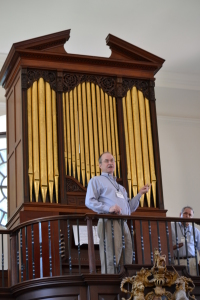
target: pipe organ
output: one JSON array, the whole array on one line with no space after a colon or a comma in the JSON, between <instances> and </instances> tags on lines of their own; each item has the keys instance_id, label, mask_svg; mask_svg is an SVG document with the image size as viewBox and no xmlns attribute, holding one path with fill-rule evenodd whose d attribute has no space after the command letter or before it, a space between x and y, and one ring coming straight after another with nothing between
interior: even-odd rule
<instances>
[{"instance_id":1,"label":"pipe organ","mask_svg":"<svg viewBox=\"0 0 200 300\"><path fill-rule=\"evenodd\" d=\"M101 174L98 161L100 154L106 151L111 152L115 159L117 181L125 187L130 198L136 195L143 185L151 183L151 189L147 195L141 197L140 206L134 214L145 216L165 216L159 148L154 87L155 75L164 63L163 59L118 38L110 34L106 37L106 42L112 52L110 58L68 54L63 47L70 37L70 30L64 31L13 44L0 73L0 82L5 89L7 113L8 222L7 227L11 229L23 222L48 216L94 213L84 206L87 186L90 179ZM14 267L16 245L15 241L11 236L8 256L13 258L9 271ZM55 222L51 230L52 236L57 240L60 235L60 230L66 230L61 221L59 225ZM43 236L44 253L48 253L48 236ZM31 240L30 235L24 253L31 249ZM11 272L10 282L15 282L17 275ZM136 248L139 244L139 229L135 237ZM84 260L88 261L87 248L84 253ZM145 243L149 244L149 236L144 236ZM47 267L44 262L44 274L48 273ZM36 229L35 233L37 242L39 237ZM34 247L40 249L39 241ZM134 226L139 228L137 220ZM142 260L138 253L138 262ZM37 264L40 256L36 256ZM70 236L70 226L67 230ZM143 231L148 232L144 226ZM164 241L163 246L168 247ZM54 275L59 275L57 270ZM56 256L57 252L51 254Z\"/></svg>"},{"instance_id":2,"label":"pipe organ","mask_svg":"<svg viewBox=\"0 0 200 300\"><path fill-rule=\"evenodd\" d=\"M70 30L61 32L14 44L0 73L0 81L6 91L7 106L8 164L8 213L9 217L8 226L12 227L15 222L20 222L22 215L26 216L26 211L32 211L32 215L36 216L39 211L48 215L56 214L70 211L77 212L83 212L88 210L84 205L85 194L89 180L93 177L101 174L98 159L103 152L108 151L112 153L116 162L116 169L115 174L119 183L125 187L130 198L136 195L144 184L152 184L151 189L147 195L141 197L139 212L148 211L160 211L164 209L157 126L154 86L154 75L162 66L164 60L148 52L109 34L105 41L111 50L110 58L104 58L70 54L65 51L64 45L70 36Z\"/></svg>"}]
</instances>

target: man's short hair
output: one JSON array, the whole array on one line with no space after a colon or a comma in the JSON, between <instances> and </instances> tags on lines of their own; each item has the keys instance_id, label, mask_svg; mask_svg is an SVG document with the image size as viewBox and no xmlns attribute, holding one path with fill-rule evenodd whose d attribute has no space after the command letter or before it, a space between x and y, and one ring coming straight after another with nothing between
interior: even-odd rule
<instances>
[{"instance_id":1,"label":"man's short hair","mask_svg":"<svg viewBox=\"0 0 200 300\"><path fill-rule=\"evenodd\" d=\"M102 153L99 158L99 164L103 163L102 162L102 156L107 153L111 154L111 155L113 154L108 151L106 151Z\"/></svg>"},{"instance_id":2,"label":"man's short hair","mask_svg":"<svg viewBox=\"0 0 200 300\"><path fill-rule=\"evenodd\" d=\"M188 208L189 209L193 211L193 215L194 213L194 211L192 207L190 206L186 206L182 208L181 213L182 215L184 212L184 210Z\"/></svg>"}]
</instances>

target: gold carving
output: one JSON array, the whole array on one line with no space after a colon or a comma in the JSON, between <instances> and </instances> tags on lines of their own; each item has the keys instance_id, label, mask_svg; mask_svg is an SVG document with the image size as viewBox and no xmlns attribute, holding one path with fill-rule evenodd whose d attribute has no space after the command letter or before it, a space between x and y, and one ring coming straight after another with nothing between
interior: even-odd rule
<instances>
[{"instance_id":1,"label":"gold carving","mask_svg":"<svg viewBox=\"0 0 200 300\"><path fill-rule=\"evenodd\" d=\"M182 300L191 299L195 299L195 297L190 295L193 290L195 286L192 280L183 276L180 277L176 270L172 271L168 271L166 267L166 256L159 253L158 249L155 249L154 254L154 265L150 270L142 268L135 276L129 277L124 278L121 283L120 287L122 292L130 294L129 300L133 299L136 300ZM174 294L168 291L167 292L167 288L175 285L175 290ZM153 291L149 292L145 297L144 292L146 287L151 287ZM132 287L131 291L125 289L124 286L127 283L131 283ZM123 297L122 300L126 300Z\"/></svg>"}]
</instances>

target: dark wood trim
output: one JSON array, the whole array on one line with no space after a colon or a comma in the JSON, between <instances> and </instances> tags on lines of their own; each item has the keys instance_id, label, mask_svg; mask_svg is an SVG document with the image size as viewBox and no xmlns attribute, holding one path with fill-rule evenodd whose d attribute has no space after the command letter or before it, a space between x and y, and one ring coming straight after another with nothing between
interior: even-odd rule
<instances>
[{"instance_id":1,"label":"dark wood trim","mask_svg":"<svg viewBox=\"0 0 200 300\"><path fill-rule=\"evenodd\" d=\"M27 104L27 69L22 69L21 72L21 83L22 91L21 89L22 105L22 133L23 161L23 177L24 195L24 202L29 202L29 194L30 196L29 189L28 169L28 123Z\"/></svg>"},{"instance_id":2,"label":"dark wood trim","mask_svg":"<svg viewBox=\"0 0 200 300\"><path fill-rule=\"evenodd\" d=\"M122 95L122 78L118 78L117 81L117 91L118 97L116 98L117 110L117 114L118 130L119 146L120 150L121 164L120 166L121 170L121 177L123 181L123 185L128 192L127 170L126 155L125 135L124 132L124 123L123 114Z\"/></svg>"},{"instance_id":3,"label":"dark wood trim","mask_svg":"<svg viewBox=\"0 0 200 300\"><path fill-rule=\"evenodd\" d=\"M156 107L156 102L154 101L149 101L150 109L151 122L152 130L152 134L154 153L155 168L157 183L156 194L157 204L156 204L159 209L164 209L163 189L162 184L161 164L160 159L159 141L158 134L157 118ZM152 92L152 86L151 88L150 95L154 94L154 92ZM152 100L156 99L152 96L151 99ZM150 83L154 86L154 82Z\"/></svg>"}]
</instances>

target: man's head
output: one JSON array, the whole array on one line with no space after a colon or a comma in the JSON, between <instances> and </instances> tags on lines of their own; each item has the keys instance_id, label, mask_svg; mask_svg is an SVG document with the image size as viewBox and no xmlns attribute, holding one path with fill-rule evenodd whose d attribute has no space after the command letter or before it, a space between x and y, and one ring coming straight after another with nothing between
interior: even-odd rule
<instances>
[{"instance_id":1,"label":"man's head","mask_svg":"<svg viewBox=\"0 0 200 300\"><path fill-rule=\"evenodd\" d=\"M99 158L99 166L102 171L103 172L113 175L113 173L115 169L115 161L113 155L109 152L105 152L101 154Z\"/></svg>"},{"instance_id":2,"label":"man's head","mask_svg":"<svg viewBox=\"0 0 200 300\"><path fill-rule=\"evenodd\" d=\"M183 207L180 213L180 217L183 218L193 218L194 212L193 208L189 206L184 206L186 207ZM190 224L188 223L184 224L187 226Z\"/></svg>"}]
</instances>

